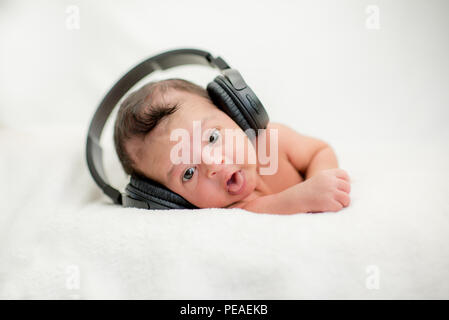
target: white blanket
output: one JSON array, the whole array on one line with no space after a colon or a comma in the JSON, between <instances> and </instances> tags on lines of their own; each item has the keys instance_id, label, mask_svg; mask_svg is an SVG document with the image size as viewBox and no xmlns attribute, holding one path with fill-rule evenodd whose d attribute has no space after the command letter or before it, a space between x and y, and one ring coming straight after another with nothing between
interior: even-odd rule
<instances>
[{"instance_id":1,"label":"white blanket","mask_svg":"<svg viewBox=\"0 0 449 320\"><path fill-rule=\"evenodd\" d=\"M79 3L81 17L79 30L65 30L65 6L48 7L32 3L4 2L0 4L0 37L3 41L0 106L0 298L132 299L273 299L334 298L338 299L449 298L449 159L448 140L449 70L447 38L443 36L448 24L443 2L434 1L381 3L381 30L367 30L364 24L366 6L347 1L343 9L324 2L325 10L312 2L261 5L257 19L277 18L277 22L250 29L255 41L238 38L239 23L249 15L229 11L230 4L219 10L205 3L195 9L185 4L171 18L172 28L167 27L164 13L176 5L158 1L148 4L104 4ZM289 125L302 133L321 138L333 145L343 169L347 170L352 179L351 206L337 213L279 215L257 214L238 209L217 209L158 211L126 209L113 205L99 190L89 175L84 157L84 146L88 122L101 96L121 73L146 56L174 46L196 46L217 52L239 68L266 105L272 119ZM126 182L114 157L110 127L105 134L107 171L114 185L123 188ZM212 16L220 14L227 16L234 13L233 23L220 25ZM195 80L194 73L188 73L189 79ZM266 61L278 59L274 66ZM424 10L427 14L416 18Z\"/></svg>"},{"instance_id":2,"label":"white blanket","mask_svg":"<svg viewBox=\"0 0 449 320\"><path fill-rule=\"evenodd\" d=\"M99 193L88 174L84 161L83 147L84 135L55 128L60 133L54 143L51 130L31 134L2 129L0 137L3 153L0 166L2 182L0 261L0 298L147 298L151 299L172 298L244 299L355 298L448 298L449 256L447 245L449 231L448 170L449 157L442 144L423 146L421 159L405 145L395 144L341 151L348 161L346 166L353 178L352 205L338 213L284 215L255 214L243 210L207 209L188 211L150 211L138 209L124 209L113 205ZM432 166L424 165L427 157L433 160ZM388 153L388 158L374 156Z\"/></svg>"}]
</instances>

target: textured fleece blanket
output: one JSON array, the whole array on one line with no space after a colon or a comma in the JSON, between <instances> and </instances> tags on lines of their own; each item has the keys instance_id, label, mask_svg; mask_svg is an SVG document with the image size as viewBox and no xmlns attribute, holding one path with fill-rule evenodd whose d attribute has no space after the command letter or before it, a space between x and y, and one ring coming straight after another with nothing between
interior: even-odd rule
<instances>
[{"instance_id":1,"label":"textured fleece blanket","mask_svg":"<svg viewBox=\"0 0 449 320\"><path fill-rule=\"evenodd\" d=\"M391 144L344 152L353 181L351 206L337 213L282 215L257 214L238 209L217 209L154 211L120 208L101 195L88 174L84 161L82 144L85 136L62 129L56 142L51 142L51 130L32 134L3 129L0 134L3 155L0 161L1 191L2 196L0 222L0 298L65 298L69 299L120 298L232 299L369 298L448 298L449 252L447 245L449 231L448 168L449 159L444 149L427 146L421 158L416 158L407 145ZM376 170L367 170L368 165L381 161L375 151L388 154L389 163L378 166ZM432 159L432 166L418 165L428 157Z\"/></svg>"}]
</instances>

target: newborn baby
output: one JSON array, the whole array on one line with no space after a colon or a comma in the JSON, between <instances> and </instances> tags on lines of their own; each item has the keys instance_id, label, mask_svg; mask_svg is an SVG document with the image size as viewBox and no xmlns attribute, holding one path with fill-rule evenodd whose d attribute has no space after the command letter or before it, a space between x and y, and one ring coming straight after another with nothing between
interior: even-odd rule
<instances>
[{"instance_id":1,"label":"newborn baby","mask_svg":"<svg viewBox=\"0 0 449 320\"><path fill-rule=\"evenodd\" d=\"M182 79L169 79L149 83L131 94L123 101L118 112L114 129L114 140L117 153L125 172L130 175L145 176L162 184L199 208L242 208L253 212L285 214L331 211L337 211L349 205L350 181L347 173L338 167L336 156L328 144L320 140L300 134L285 125L270 122L265 130L261 130L257 136L245 133L229 116L214 105L204 88ZM241 143L232 143L235 139Z\"/></svg>"}]
</instances>

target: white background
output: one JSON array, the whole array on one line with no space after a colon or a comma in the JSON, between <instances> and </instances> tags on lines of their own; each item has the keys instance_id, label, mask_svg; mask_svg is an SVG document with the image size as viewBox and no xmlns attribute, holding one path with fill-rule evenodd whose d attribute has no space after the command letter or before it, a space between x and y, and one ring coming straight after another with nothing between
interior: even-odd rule
<instances>
[{"instance_id":1,"label":"white background","mask_svg":"<svg viewBox=\"0 0 449 320\"><path fill-rule=\"evenodd\" d=\"M125 1L112 3L107 1L0 1L1 72L0 77L0 123L7 126L22 127L53 125L87 125L101 97L124 72L143 59L167 49L186 47L202 48L222 57L241 72L268 109L272 120L292 125L299 131L332 141L338 139L359 139L368 143L374 139L448 139L445 123L449 117L449 80L448 1L162 1ZM380 30L366 28L369 15L366 11L368 5L378 5ZM69 15L66 10L70 4L79 7L79 30L66 28ZM207 80L200 70L197 83L206 84ZM195 81L195 73L179 74Z\"/></svg>"}]
</instances>

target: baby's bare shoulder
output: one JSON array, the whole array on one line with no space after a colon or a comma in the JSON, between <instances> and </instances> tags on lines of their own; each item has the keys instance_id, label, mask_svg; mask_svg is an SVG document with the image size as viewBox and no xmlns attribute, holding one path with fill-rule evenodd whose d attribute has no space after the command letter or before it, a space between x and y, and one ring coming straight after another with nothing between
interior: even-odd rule
<instances>
[{"instance_id":1,"label":"baby's bare shoulder","mask_svg":"<svg viewBox=\"0 0 449 320\"><path fill-rule=\"evenodd\" d=\"M271 129L276 129L278 132L279 136L286 137L288 137L288 135L293 133L298 134L295 130L288 126L284 124L276 122L269 122L267 126L268 132L270 128Z\"/></svg>"},{"instance_id":2,"label":"baby's bare shoulder","mask_svg":"<svg viewBox=\"0 0 449 320\"><path fill-rule=\"evenodd\" d=\"M286 148L292 145L300 136L298 132L291 128L286 125L280 123L274 122L270 122L267 126L267 141L268 145L273 137L272 130L276 130L277 134L276 134L278 141L279 152L286 152Z\"/></svg>"},{"instance_id":3,"label":"baby's bare shoulder","mask_svg":"<svg viewBox=\"0 0 449 320\"><path fill-rule=\"evenodd\" d=\"M270 123L267 128L277 129L278 133L278 140L279 150L282 150L298 171L305 172L314 156L318 151L326 147L330 147L328 143L320 139L312 137L307 135L301 134L295 130L285 125L278 123Z\"/></svg>"}]
</instances>

